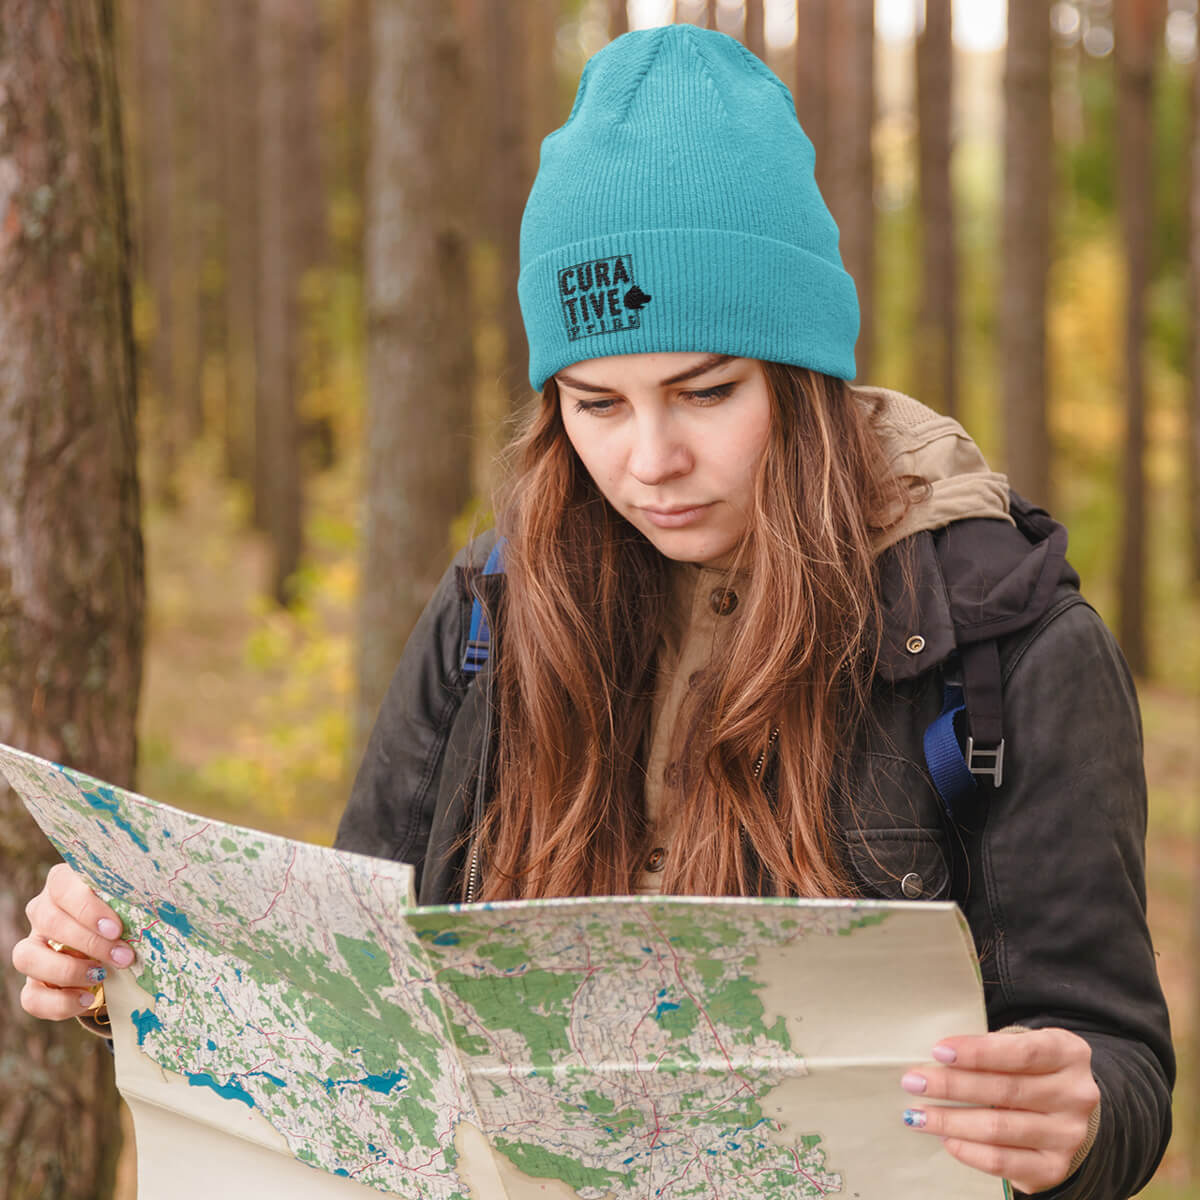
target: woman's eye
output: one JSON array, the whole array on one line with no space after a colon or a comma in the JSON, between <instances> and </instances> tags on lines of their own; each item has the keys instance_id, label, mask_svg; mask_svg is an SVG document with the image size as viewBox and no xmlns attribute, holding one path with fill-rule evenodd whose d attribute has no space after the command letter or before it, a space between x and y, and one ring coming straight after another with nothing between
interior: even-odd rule
<instances>
[{"instance_id":1,"label":"woman's eye","mask_svg":"<svg viewBox=\"0 0 1200 1200\"><path fill-rule=\"evenodd\" d=\"M732 382L705 389L682 392L681 395L690 402L701 404L715 403L727 397L736 385Z\"/></svg>"},{"instance_id":2,"label":"woman's eye","mask_svg":"<svg viewBox=\"0 0 1200 1200\"><path fill-rule=\"evenodd\" d=\"M587 401L579 399L575 403L575 412L580 413L590 413L596 415L604 415L616 407L617 401L614 397L596 400Z\"/></svg>"}]
</instances>

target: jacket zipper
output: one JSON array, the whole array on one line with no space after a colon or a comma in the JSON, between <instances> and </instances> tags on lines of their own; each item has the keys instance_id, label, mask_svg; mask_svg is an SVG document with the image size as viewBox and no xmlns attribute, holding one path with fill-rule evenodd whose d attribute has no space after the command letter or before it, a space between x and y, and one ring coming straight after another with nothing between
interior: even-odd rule
<instances>
[{"instance_id":1,"label":"jacket zipper","mask_svg":"<svg viewBox=\"0 0 1200 1200\"><path fill-rule=\"evenodd\" d=\"M471 845L467 877L466 903L474 903L477 894L480 878L480 856L478 840L483 819L484 791L491 747L492 707L492 670L490 664L486 676L484 727L475 790Z\"/></svg>"},{"instance_id":2,"label":"jacket zipper","mask_svg":"<svg viewBox=\"0 0 1200 1200\"><path fill-rule=\"evenodd\" d=\"M752 774L752 778L757 781L761 775L767 756L773 748L778 738L780 731L780 726L775 726L771 732L767 743L760 752L754 766Z\"/></svg>"}]
</instances>

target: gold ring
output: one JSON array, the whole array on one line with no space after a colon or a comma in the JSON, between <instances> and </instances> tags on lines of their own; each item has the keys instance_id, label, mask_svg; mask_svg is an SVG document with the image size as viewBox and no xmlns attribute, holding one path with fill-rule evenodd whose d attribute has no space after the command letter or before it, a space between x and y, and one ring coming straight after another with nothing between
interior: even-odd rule
<instances>
[{"instance_id":1,"label":"gold ring","mask_svg":"<svg viewBox=\"0 0 1200 1200\"><path fill-rule=\"evenodd\" d=\"M64 944L48 937L47 936L46 941L50 948L59 953L66 952L67 948Z\"/></svg>"}]
</instances>

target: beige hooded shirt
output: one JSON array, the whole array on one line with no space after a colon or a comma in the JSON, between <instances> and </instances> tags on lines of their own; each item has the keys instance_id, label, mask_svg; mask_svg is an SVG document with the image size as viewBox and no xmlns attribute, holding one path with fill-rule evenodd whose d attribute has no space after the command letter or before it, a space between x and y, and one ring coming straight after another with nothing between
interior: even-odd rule
<instances>
[{"instance_id":1,"label":"beige hooded shirt","mask_svg":"<svg viewBox=\"0 0 1200 1200\"><path fill-rule=\"evenodd\" d=\"M739 620L738 581L725 570L680 563L672 569L672 606L658 652L658 683L652 715L644 801L652 845L637 889L643 893L658 893L664 867L674 842L681 814L677 790L678 766L671 758L676 723L684 699L699 673L719 654ZM877 424L889 462L897 474L918 477L929 485L901 520L876 539L876 553L917 532L940 528L958 520L981 517L1011 520L1008 509L1007 477L990 470L980 451L956 420L940 415L906 395L883 389L855 389L864 402L881 404Z\"/></svg>"}]
</instances>

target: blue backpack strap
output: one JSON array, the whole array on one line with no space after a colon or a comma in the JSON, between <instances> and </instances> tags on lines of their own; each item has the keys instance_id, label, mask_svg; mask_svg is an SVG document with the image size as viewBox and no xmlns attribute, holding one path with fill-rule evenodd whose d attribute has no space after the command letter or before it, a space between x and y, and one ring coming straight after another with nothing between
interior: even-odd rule
<instances>
[{"instance_id":1,"label":"blue backpack strap","mask_svg":"<svg viewBox=\"0 0 1200 1200\"><path fill-rule=\"evenodd\" d=\"M944 687L943 706L938 716L925 730L923 741L926 764L950 821L955 822L955 808L962 800L975 792L977 785L961 750L955 728L955 719L966 707L962 684L947 682Z\"/></svg>"},{"instance_id":2,"label":"blue backpack strap","mask_svg":"<svg viewBox=\"0 0 1200 1200\"><path fill-rule=\"evenodd\" d=\"M473 599L468 638L461 668L464 675L472 676L478 673L488 661L490 651L491 633L484 607L479 595L475 594ZM496 543L486 559L482 573L485 577L504 573L503 552L505 538L501 538Z\"/></svg>"}]
</instances>

